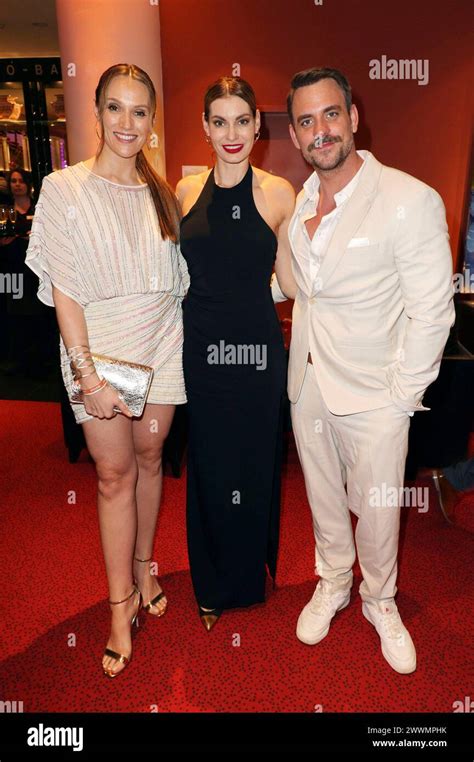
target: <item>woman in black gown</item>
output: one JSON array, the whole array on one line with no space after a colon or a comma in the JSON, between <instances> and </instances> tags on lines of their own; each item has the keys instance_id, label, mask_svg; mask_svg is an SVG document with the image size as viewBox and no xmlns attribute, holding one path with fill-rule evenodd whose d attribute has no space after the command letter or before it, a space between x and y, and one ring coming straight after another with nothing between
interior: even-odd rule
<instances>
[{"instance_id":1,"label":"woman in black gown","mask_svg":"<svg viewBox=\"0 0 474 762\"><path fill-rule=\"evenodd\" d=\"M248 158L259 131L260 119L251 85L237 77L224 77L209 87L205 97L203 128L217 158L213 170L181 179L177 189L184 215L181 225L181 248L192 280L184 307L184 369L189 415L187 506L188 549L192 579L202 622L209 631L224 609L251 605L265 600L266 568L275 579L279 526L281 426L282 399L286 376L286 363L281 331L270 290L270 280L274 264L280 285L287 296L294 297L295 287L291 269L287 229L294 207L294 192L289 182L251 166Z\"/></svg>"}]
</instances>

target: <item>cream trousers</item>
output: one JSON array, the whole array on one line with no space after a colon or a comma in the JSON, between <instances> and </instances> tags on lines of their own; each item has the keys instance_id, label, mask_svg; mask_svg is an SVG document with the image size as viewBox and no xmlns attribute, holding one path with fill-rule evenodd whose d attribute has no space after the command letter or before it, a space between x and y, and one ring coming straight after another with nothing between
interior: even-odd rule
<instances>
[{"instance_id":1,"label":"cream trousers","mask_svg":"<svg viewBox=\"0 0 474 762\"><path fill-rule=\"evenodd\" d=\"M316 545L316 573L322 578L344 587L352 584L352 568L357 554L363 578L359 591L363 600L381 600L394 597L396 592L397 562L401 500L394 500L394 495L403 495L404 466L407 453L410 418L406 412L392 405L370 411L340 416L332 414L324 403L317 380L317 367L308 363L301 393L297 402L291 405L293 429L304 475L307 494L311 508ZM350 510L358 517L355 538L351 526Z\"/></svg>"}]
</instances>

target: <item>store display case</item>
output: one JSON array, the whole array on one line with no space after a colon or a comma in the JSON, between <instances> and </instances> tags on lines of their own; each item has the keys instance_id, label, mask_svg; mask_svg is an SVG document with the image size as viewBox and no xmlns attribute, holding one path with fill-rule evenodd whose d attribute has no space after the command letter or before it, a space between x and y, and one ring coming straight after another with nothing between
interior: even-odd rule
<instances>
[{"instance_id":1,"label":"store display case","mask_svg":"<svg viewBox=\"0 0 474 762\"><path fill-rule=\"evenodd\" d=\"M0 195L5 195L9 171L14 167L19 167L32 173L34 194L37 195L43 177L52 171L64 168L68 165L68 159L64 99L59 58L41 58L37 59L0 59Z\"/></svg>"}]
</instances>

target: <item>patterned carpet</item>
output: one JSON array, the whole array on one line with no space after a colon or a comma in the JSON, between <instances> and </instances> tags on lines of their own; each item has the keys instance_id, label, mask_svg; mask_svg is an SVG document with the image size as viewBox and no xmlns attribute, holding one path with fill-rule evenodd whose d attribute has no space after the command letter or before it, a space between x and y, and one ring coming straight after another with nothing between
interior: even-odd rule
<instances>
[{"instance_id":1,"label":"patterned carpet","mask_svg":"<svg viewBox=\"0 0 474 762\"><path fill-rule=\"evenodd\" d=\"M267 604L226 613L210 633L206 633L198 618L189 575L185 539L185 480L166 477L155 551L160 567L160 579L169 600L168 612L159 620L144 614L134 645L133 659L125 673L112 682L103 676L100 663L108 635L108 607L95 504L96 485L93 467L83 452L80 463L69 465L62 440L59 407L56 403L0 401L0 417L4 454L0 485L1 502L0 577L1 600L0 663L1 700L23 701L23 712L284 712L453 712L454 703L472 695L472 641L473 621L474 493L466 494L458 506L454 528L445 523L431 490L429 511L404 508L402 522L398 606L418 649L418 670L407 677L394 672L382 657L376 632L362 616L357 588L361 578L358 568L350 606L337 616L326 639L313 648L301 644L295 637L296 618L314 590L312 529L301 471L291 438L284 472L280 562L275 592L269 587ZM429 487L427 479L416 486Z\"/></svg>"}]
</instances>

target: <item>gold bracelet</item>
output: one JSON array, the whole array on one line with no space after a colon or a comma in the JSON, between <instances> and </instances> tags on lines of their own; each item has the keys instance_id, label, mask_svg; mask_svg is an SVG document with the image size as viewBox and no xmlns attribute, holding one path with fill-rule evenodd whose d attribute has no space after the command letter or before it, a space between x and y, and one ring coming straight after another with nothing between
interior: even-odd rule
<instances>
[{"instance_id":1,"label":"gold bracelet","mask_svg":"<svg viewBox=\"0 0 474 762\"><path fill-rule=\"evenodd\" d=\"M101 381L95 386L88 390L81 390L83 391L83 395L88 396L96 393L101 390L106 386L107 386L107 382L106 379L101 379Z\"/></svg>"},{"instance_id":2,"label":"gold bracelet","mask_svg":"<svg viewBox=\"0 0 474 762\"><path fill-rule=\"evenodd\" d=\"M68 355L73 350L79 348L83 348L89 350L90 350L89 346L87 345L75 345L71 347L67 350Z\"/></svg>"}]
</instances>

